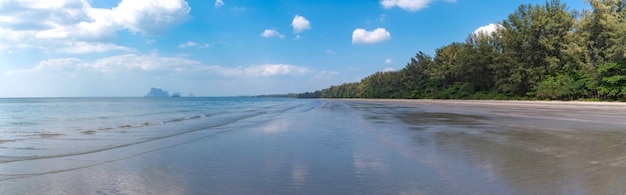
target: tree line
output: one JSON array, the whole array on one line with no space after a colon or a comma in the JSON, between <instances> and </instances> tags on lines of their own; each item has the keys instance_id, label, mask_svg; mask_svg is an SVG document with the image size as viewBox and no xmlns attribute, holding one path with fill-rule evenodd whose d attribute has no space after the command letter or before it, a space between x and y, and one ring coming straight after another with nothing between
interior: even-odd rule
<instances>
[{"instance_id":1,"label":"tree line","mask_svg":"<svg viewBox=\"0 0 626 195\"><path fill-rule=\"evenodd\" d=\"M558 0L551 0L542 5L523 4L505 19L497 24L498 28L492 33L480 32L470 34L464 42L454 42L436 49L434 57L420 51L407 64L403 69L397 71L377 72L363 79L359 82L347 83L317 91L298 94L290 94L291 97L310 98L416 98L449 99L555 99L564 100L587 99L626 100L626 1L618 0L585 0L591 6L590 10L571 10Z\"/></svg>"}]
</instances>

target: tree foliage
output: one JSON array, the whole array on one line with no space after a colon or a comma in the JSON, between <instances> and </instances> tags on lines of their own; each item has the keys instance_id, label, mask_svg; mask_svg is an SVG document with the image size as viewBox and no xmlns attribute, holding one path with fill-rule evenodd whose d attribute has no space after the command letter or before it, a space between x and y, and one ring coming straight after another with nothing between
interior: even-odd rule
<instances>
[{"instance_id":1,"label":"tree foliage","mask_svg":"<svg viewBox=\"0 0 626 195\"><path fill-rule=\"evenodd\" d=\"M377 72L356 83L349 83L331 87L317 92L300 94L307 97L314 96L328 98L415 98L468 99L543 98L569 100L579 98L596 98L617 99L626 98L626 0L586 0L592 10L572 11L563 3L558 0L550 0L542 5L523 4L498 25L498 29L492 33L471 33L464 42L454 42L436 49L434 57L420 51L399 71Z\"/></svg>"}]
</instances>

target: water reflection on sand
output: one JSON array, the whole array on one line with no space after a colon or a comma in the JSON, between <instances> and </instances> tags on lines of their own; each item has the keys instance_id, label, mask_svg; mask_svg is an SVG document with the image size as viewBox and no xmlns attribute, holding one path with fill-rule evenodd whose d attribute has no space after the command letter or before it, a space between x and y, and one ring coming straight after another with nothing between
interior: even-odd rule
<instances>
[{"instance_id":1,"label":"water reflection on sand","mask_svg":"<svg viewBox=\"0 0 626 195\"><path fill-rule=\"evenodd\" d=\"M532 193L551 194L626 194L626 127L618 117L626 118L623 114L625 105L615 104L612 109L608 109L604 112L596 110L597 106L588 104L582 105L575 104L547 105L536 107L525 105L508 106L504 103L495 103L491 105L477 105L454 102L446 102L442 104L433 104L421 103L425 113L413 112L401 117L409 123L418 126L425 126L425 133L417 133L413 138L424 147L427 143L435 142L437 150L429 150L439 156L446 156L448 161L462 162L474 170L480 170L490 176L488 180L505 182L506 188L516 193L528 194ZM455 114L428 113L432 111L441 111L442 109ZM464 173L455 173L456 177L462 177ZM580 109L585 107L589 110Z\"/></svg>"}]
</instances>

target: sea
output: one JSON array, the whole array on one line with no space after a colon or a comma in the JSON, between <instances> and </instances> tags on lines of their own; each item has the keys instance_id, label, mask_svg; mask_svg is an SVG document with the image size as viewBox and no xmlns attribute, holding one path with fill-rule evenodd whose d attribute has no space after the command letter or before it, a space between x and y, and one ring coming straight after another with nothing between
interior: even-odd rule
<instances>
[{"instance_id":1,"label":"sea","mask_svg":"<svg viewBox=\"0 0 626 195\"><path fill-rule=\"evenodd\" d=\"M270 121L271 117L289 111L306 111L320 105L319 101L298 100L283 98L227 97L143 98L138 97L124 98L0 98L0 190L23 190L27 193L34 193L26 189L36 186L32 178L79 170L112 162L124 160L148 153L198 141L221 133L254 127L260 123ZM18 187L6 189L8 183ZM82 189L75 186L67 189ZM91 191L69 191L73 192L93 192ZM50 190L49 186L40 190ZM46 194L50 191L39 191Z\"/></svg>"},{"instance_id":2,"label":"sea","mask_svg":"<svg viewBox=\"0 0 626 195\"><path fill-rule=\"evenodd\" d=\"M196 97L192 98L6 98L0 99L0 163L24 161L82 154L133 145L139 143L161 139L211 128L216 128L248 118L280 113L294 108L307 109L317 105L313 102L297 101L281 98L221 97Z\"/></svg>"}]
</instances>

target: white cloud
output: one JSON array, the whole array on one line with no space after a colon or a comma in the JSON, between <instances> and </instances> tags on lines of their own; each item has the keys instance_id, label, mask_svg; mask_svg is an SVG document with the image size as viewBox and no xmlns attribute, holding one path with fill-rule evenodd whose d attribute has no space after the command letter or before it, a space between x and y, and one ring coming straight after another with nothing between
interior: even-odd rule
<instances>
[{"instance_id":1,"label":"white cloud","mask_svg":"<svg viewBox=\"0 0 626 195\"><path fill-rule=\"evenodd\" d=\"M108 9L91 7L89 0L71 0L37 1L5 0L0 3L0 45L6 45L19 48L36 48L54 50L68 44L67 42L77 42L72 44L77 45L81 44L88 45L80 42L88 42L92 45L102 45L101 42L116 38L117 32L126 29L134 33L140 33L144 35L158 35L163 33L168 29L187 20L190 8L185 0L154 0L148 1L122 0L116 7ZM99 52L103 49L93 49L94 52Z\"/></svg>"},{"instance_id":2,"label":"white cloud","mask_svg":"<svg viewBox=\"0 0 626 195\"><path fill-rule=\"evenodd\" d=\"M51 59L39 62L35 67L28 69L8 71L9 74L32 73L42 72L46 73L61 72L67 73L70 72L89 72L112 73L120 73L136 71L152 71L175 72L182 70L191 70L195 71L205 69L201 62L181 58L167 57L162 57L154 55L146 55L126 54L124 55L120 55L98 59L93 61L89 61L73 58L65 58Z\"/></svg>"},{"instance_id":3,"label":"white cloud","mask_svg":"<svg viewBox=\"0 0 626 195\"><path fill-rule=\"evenodd\" d=\"M385 9L390 9L397 6L398 7L405 10L410 11L416 11L424 8L433 0L381 0L380 3Z\"/></svg>"},{"instance_id":4,"label":"white cloud","mask_svg":"<svg viewBox=\"0 0 626 195\"><path fill-rule=\"evenodd\" d=\"M203 48L207 48L211 46L209 45L211 44L207 43L202 44L190 41L188 41L188 42L180 44L178 45L180 46L177 47L182 48L194 47L202 49Z\"/></svg>"},{"instance_id":5,"label":"white cloud","mask_svg":"<svg viewBox=\"0 0 626 195\"><path fill-rule=\"evenodd\" d=\"M154 0L148 1L126 0L122 0L118 6L112 10L114 21L123 25L132 31L139 32L149 35L160 34L171 26L181 23L187 19L191 8L190 8L185 0Z\"/></svg>"},{"instance_id":6,"label":"white cloud","mask_svg":"<svg viewBox=\"0 0 626 195\"><path fill-rule=\"evenodd\" d=\"M113 44L108 43L90 42L69 42L66 47L59 49L58 52L63 53L81 54L90 53L102 53L111 51L115 51L134 52L135 50L130 48Z\"/></svg>"},{"instance_id":7,"label":"white cloud","mask_svg":"<svg viewBox=\"0 0 626 195\"><path fill-rule=\"evenodd\" d=\"M224 4L223 0L216 0L214 4L215 7L220 7L224 5Z\"/></svg>"},{"instance_id":8,"label":"white cloud","mask_svg":"<svg viewBox=\"0 0 626 195\"><path fill-rule=\"evenodd\" d=\"M411 11L411 12L420 10L424 8L428 7L429 4L436 0L381 0L380 3L385 9L391 9L394 7L398 7L407 11ZM456 0L442 0L446 2L452 3L456 2Z\"/></svg>"},{"instance_id":9,"label":"white cloud","mask_svg":"<svg viewBox=\"0 0 626 195\"><path fill-rule=\"evenodd\" d=\"M197 44L197 43L189 41L188 42L181 44L179 44L179 48L183 48L196 46Z\"/></svg>"},{"instance_id":10,"label":"white cloud","mask_svg":"<svg viewBox=\"0 0 626 195\"><path fill-rule=\"evenodd\" d=\"M474 34L485 34L489 35L496 31L497 29L502 28L503 28L502 25L501 25L497 23L493 23L483 26L480 27L474 31Z\"/></svg>"},{"instance_id":11,"label":"white cloud","mask_svg":"<svg viewBox=\"0 0 626 195\"><path fill-rule=\"evenodd\" d=\"M282 39L283 37L284 39L284 35L280 34L279 32L273 29L265 29L267 30L263 30L265 31L259 35L266 38L277 37Z\"/></svg>"},{"instance_id":12,"label":"white cloud","mask_svg":"<svg viewBox=\"0 0 626 195\"><path fill-rule=\"evenodd\" d=\"M35 66L29 69L13 70L5 72L12 75L21 74L44 73L51 74L94 73L113 74L130 73L138 71L148 73L179 74L193 75L196 74L216 74L228 77L245 77L249 78L258 77L267 77L291 75L295 76L320 73L324 71L315 71L308 67L285 64L273 64L253 65L246 67L232 67L212 66L204 65L202 62L175 57L163 57L156 54L148 55L127 54L103 58L91 61L74 58L61 58L45 60L40 62Z\"/></svg>"},{"instance_id":13,"label":"white cloud","mask_svg":"<svg viewBox=\"0 0 626 195\"><path fill-rule=\"evenodd\" d=\"M285 64L266 64L264 65L253 65L244 69L243 68L243 73L247 76L257 77L262 76L267 76L290 75L301 75L306 74L311 72L310 68Z\"/></svg>"},{"instance_id":14,"label":"white cloud","mask_svg":"<svg viewBox=\"0 0 626 195\"><path fill-rule=\"evenodd\" d=\"M391 58L387 58L386 60L385 58L385 63L388 64L394 63L393 62Z\"/></svg>"},{"instance_id":15,"label":"white cloud","mask_svg":"<svg viewBox=\"0 0 626 195\"><path fill-rule=\"evenodd\" d=\"M335 54L335 52L329 49L328 49L324 51L325 53L330 54Z\"/></svg>"},{"instance_id":16,"label":"white cloud","mask_svg":"<svg viewBox=\"0 0 626 195\"><path fill-rule=\"evenodd\" d=\"M307 30L311 29L311 27L310 23L307 19L302 16L298 15L296 15L292 21L292 26L295 33L299 33L305 31L303 30Z\"/></svg>"},{"instance_id":17,"label":"white cloud","mask_svg":"<svg viewBox=\"0 0 626 195\"><path fill-rule=\"evenodd\" d=\"M363 29L358 28L353 31L352 38L352 43L355 44L372 44L386 41L390 39L391 39L391 34L383 28L378 28L372 31L367 31Z\"/></svg>"}]
</instances>

